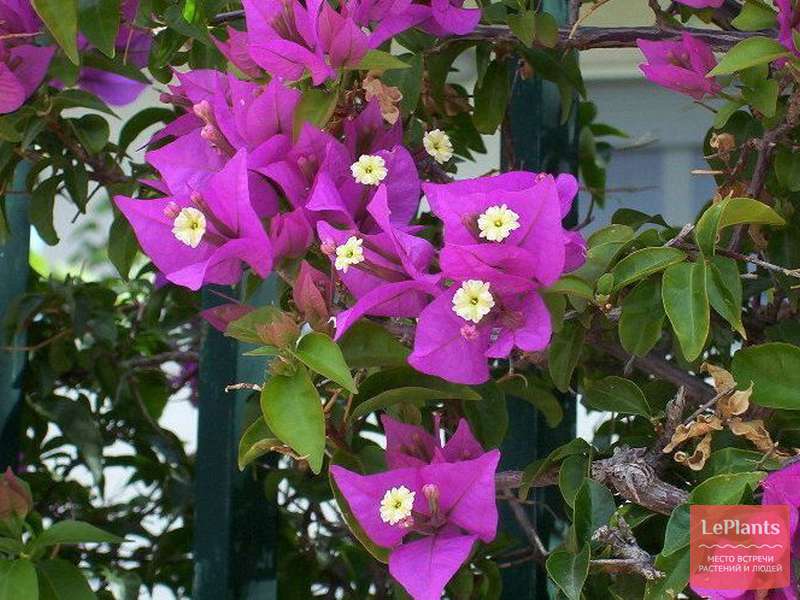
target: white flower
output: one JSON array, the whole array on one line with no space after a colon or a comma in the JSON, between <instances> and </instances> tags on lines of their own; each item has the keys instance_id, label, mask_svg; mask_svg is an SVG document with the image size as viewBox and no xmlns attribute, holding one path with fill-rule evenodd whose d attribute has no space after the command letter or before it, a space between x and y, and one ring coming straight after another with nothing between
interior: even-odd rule
<instances>
[{"instance_id":1,"label":"white flower","mask_svg":"<svg viewBox=\"0 0 800 600\"><path fill-rule=\"evenodd\" d=\"M187 207L180 210L173 222L172 232L176 239L190 247L195 248L199 245L206 231L207 226L205 215L198 209L191 207Z\"/></svg>"},{"instance_id":2,"label":"white flower","mask_svg":"<svg viewBox=\"0 0 800 600\"><path fill-rule=\"evenodd\" d=\"M457 315L466 320L475 323L479 323L483 317L487 315L495 305L494 299L489 290L490 284L479 280L466 280L456 292L452 300L453 310Z\"/></svg>"},{"instance_id":3,"label":"white flower","mask_svg":"<svg viewBox=\"0 0 800 600\"><path fill-rule=\"evenodd\" d=\"M416 493L403 486L388 489L380 502L380 516L382 521L391 525L396 525L411 516Z\"/></svg>"},{"instance_id":4,"label":"white flower","mask_svg":"<svg viewBox=\"0 0 800 600\"><path fill-rule=\"evenodd\" d=\"M495 242L500 242L507 238L512 232L520 227L519 219L519 215L508 208L506 204L499 206L495 205L490 207L483 213L479 217L477 222L480 233L480 237Z\"/></svg>"},{"instance_id":5,"label":"white flower","mask_svg":"<svg viewBox=\"0 0 800 600\"><path fill-rule=\"evenodd\" d=\"M439 163L442 164L451 159L453 155L453 147L449 136L444 132L438 129L434 129L426 133L423 138L423 144L427 153Z\"/></svg>"},{"instance_id":6,"label":"white flower","mask_svg":"<svg viewBox=\"0 0 800 600\"><path fill-rule=\"evenodd\" d=\"M336 251L335 268L346 273L349 267L365 260L362 245L364 241L352 235L345 243L336 247Z\"/></svg>"},{"instance_id":7,"label":"white flower","mask_svg":"<svg viewBox=\"0 0 800 600\"><path fill-rule=\"evenodd\" d=\"M351 165L351 173L356 182L366 185L377 185L386 178L388 172L383 158L376 155L361 155L358 160Z\"/></svg>"}]
</instances>

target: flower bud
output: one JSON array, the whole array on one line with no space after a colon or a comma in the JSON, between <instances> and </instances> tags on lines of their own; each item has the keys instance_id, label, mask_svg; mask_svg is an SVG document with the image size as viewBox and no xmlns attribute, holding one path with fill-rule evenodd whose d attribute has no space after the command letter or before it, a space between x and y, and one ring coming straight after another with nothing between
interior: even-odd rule
<instances>
[{"instance_id":1,"label":"flower bud","mask_svg":"<svg viewBox=\"0 0 800 600\"><path fill-rule=\"evenodd\" d=\"M5 520L15 516L23 518L32 510L33 504L31 493L27 485L13 474L12 469L7 469L0 480L0 520Z\"/></svg>"},{"instance_id":2,"label":"flower bud","mask_svg":"<svg viewBox=\"0 0 800 600\"><path fill-rule=\"evenodd\" d=\"M437 485L433 484L425 484L422 489L423 494L428 502L429 507L432 515L436 515L439 511L440 491Z\"/></svg>"}]
</instances>

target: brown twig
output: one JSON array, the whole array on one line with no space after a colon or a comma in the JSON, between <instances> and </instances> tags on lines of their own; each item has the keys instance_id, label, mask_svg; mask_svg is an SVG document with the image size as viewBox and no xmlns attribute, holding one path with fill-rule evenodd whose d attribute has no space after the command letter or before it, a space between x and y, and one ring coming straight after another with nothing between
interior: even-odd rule
<instances>
[{"instance_id":1,"label":"brown twig","mask_svg":"<svg viewBox=\"0 0 800 600\"><path fill-rule=\"evenodd\" d=\"M648 580L655 580L663 577L664 573L655 568L652 556L639 546L630 527L623 518L619 517L617 527L605 526L600 527L592 537L593 541L609 546L617 558L607 559L597 559L592 561L592 567L601 568L606 571L636 573Z\"/></svg>"},{"instance_id":2,"label":"brown twig","mask_svg":"<svg viewBox=\"0 0 800 600\"><path fill-rule=\"evenodd\" d=\"M533 557L537 562L543 562L546 558L548 553L535 528L519 499L510 494L505 497L514 516L514 517L531 545Z\"/></svg>"}]
</instances>

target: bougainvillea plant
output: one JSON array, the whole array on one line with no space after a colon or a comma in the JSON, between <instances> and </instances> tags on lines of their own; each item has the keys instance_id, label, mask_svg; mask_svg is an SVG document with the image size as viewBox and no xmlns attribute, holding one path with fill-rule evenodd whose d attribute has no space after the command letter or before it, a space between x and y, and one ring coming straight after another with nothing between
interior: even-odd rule
<instances>
[{"instance_id":1,"label":"bougainvillea plant","mask_svg":"<svg viewBox=\"0 0 800 600\"><path fill-rule=\"evenodd\" d=\"M503 569L526 566L548 576L553 593L565 598L798 598L796 573L787 588L763 591L692 589L689 585L689 506L693 504L788 504L798 551L800 412L800 195L800 7L793 0L650 0L654 26L590 28L583 23L608 0L558 2L249 0L0 0L0 182L11 192L14 172L24 173L33 225L46 244L59 242L52 209L58 195L86 214L107 199L114 214L107 255L122 277L94 284L36 281L12 314L11 330L32 332L25 381L27 440L18 475L0 478L0 575L32 597L60 598L55 581L92 595L74 569L79 564L103 598L114 595L112 574L135 568L148 587L165 582L179 595L189 593L186 570L157 574L166 563L186 565L189 536L157 534L155 555L84 552L56 558L61 544L121 540L57 511L59 470L42 457L65 442L46 437L47 424L55 423L99 484L107 466L130 466L154 491L136 503L126 533L119 506L105 512L115 534L151 537L138 515L157 514L170 523L191 518L190 501L169 496L186 485L192 471L181 443L157 424L167 396L194 386L202 322L251 348L266 373L259 381L236 381L236 373L224 374L233 388L254 391L254 410L240 438L239 461L283 508L281 579L301 598L500 598ZM598 122L581 77L578 53L595 47L639 47L644 77L709 109L703 153L717 188L693 223L670 223L636 209L635 196L602 227L593 222L594 209L605 201L605 165L620 130ZM480 134L514 134L510 86L540 77L561 97L559 123L573 122L579 131L577 172L529 172L505 142L502 171L466 178L460 169L485 150ZM554 428L571 402L606 415L593 440L572 439L530 465L502 466L512 398L530 402ZM533 490L554 486L561 492L547 531L530 515ZM161 98L123 122L113 141L109 121L151 87ZM191 294L207 288L227 301L201 311ZM282 289L271 305L253 300L265 280ZM113 458L101 448L124 439L138 455ZM471 90L450 76L466 64L475 72ZM99 492L82 500L96 523ZM14 236L0 210L0 238Z\"/></svg>"}]
</instances>

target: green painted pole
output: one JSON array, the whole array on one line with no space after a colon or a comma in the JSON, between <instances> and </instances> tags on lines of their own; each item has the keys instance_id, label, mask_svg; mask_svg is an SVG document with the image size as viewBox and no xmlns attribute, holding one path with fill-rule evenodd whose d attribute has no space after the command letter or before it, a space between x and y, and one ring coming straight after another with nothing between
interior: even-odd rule
<instances>
[{"instance_id":1,"label":"green painted pole","mask_svg":"<svg viewBox=\"0 0 800 600\"><path fill-rule=\"evenodd\" d=\"M28 196L19 192L25 189L24 183L29 167L27 163L21 163L17 168L12 188L13 193L5 196L5 212L10 234L5 244L0 245L0 318L0 324L4 324L9 310L15 300L26 291L29 263L30 226L28 216ZM16 466L19 443L19 405L21 393L18 383L18 378L24 365L25 352L6 350L6 331L0 337L0 470ZM23 345L24 337L20 335L10 343L14 347Z\"/></svg>"},{"instance_id":2,"label":"green painted pole","mask_svg":"<svg viewBox=\"0 0 800 600\"><path fill-rule=\"evenodd\" d=\"M276 574L277 522L277 506L270 504L265 496L263 485L248 472L240 473L237 464L237 451L245 408L249 392L225 393L225 386L239 382L262 382L264 375L264 357L242 357L246 349L210 327L202 350L200 368L198 444L195 472L195 571L192 598L196 600L274 600L278 599ZM277 297L275 280L267 280L252 300L257 305L274 302ZM215 290L231 295L232 288L208 288L203 291L203 307L208 308L226 302Z\"/></svg>"},{"instance_id":3,"label":"green painted pole","mask_svg":"<svg viewBox=\"0 0 800 600\"><path fill-rule=\"evenodd\" d=\"M554 173L565 172L577 173L577 123L574 110L566 122L562 123L560 92L556 85L536 77L525 80L517 76L518 64L512 66L513 83L510 105L502 132L502 151L501 164L503 170L523 170ZM508 398L508 411L516 417L511 421L507 438L502 448L503 454L501 469L520 469L576 437L576 398L565 393L561 398L565 417L557 428L550 428L542 416L528 403L516 398ZM546 574L533 563L529 563L503 570L503 600L543 600L556 597L555 592L548 589ZM559 511L563 504L558 488L552 487L533 491L530 498L534 503L525 507L545 544L551 543L558 539L565 521ZM552 14L562 23L567 19L567 0L543 0L542 9ZM525 538L516 521L505 506L500 510L504 528L521 540ZM567 224L577 223L575 213L567 217Z\"/></svg>"}]
</instances>

